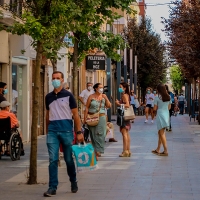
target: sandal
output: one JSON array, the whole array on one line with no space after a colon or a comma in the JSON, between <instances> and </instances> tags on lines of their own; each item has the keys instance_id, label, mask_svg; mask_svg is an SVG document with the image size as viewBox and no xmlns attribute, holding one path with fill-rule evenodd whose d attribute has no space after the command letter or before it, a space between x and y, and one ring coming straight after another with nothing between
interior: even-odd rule
<instances>
[{"instance_id":1,"label":"sandal","mask_svg":"<svg viewBox=\"0 0 200 200\"><path fill-rule=\"evenodd\" d=\"M156 150L152 150L151 152L156 155L157 155L161 154Z\"/></svg>"},{"instance_id":2,"label":"sandal","mask_svg":"<svg viewBox=\"0 0 200 200\"><path fill-rule=\"evenodd\" d=\"M168 156L168 153L165 153L163 150L163 152L158 155L160 156Z\"/></svg>"},{"instance_id":3,"label":"sandal","mask_svg":"<svg viewBox=\"0 0 200 200\"><path fill-rule=\"evenodd\" d=\"M129 154L129 152L125 151L123 152L121 152L123 153L118 156L120 157L130 157Z\"/></svg>"}]
</instances>

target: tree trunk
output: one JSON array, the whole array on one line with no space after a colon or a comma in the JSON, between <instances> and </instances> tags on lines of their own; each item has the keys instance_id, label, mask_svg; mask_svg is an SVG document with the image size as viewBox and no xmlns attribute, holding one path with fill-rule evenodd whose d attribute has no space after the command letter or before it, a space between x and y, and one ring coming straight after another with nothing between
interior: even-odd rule
<instances>
[{"instance_id":1,"label":"tree trunk","mask_svg":"<svg viewBox=\"0 0 200 200\"><path fill-rule=\"evenodd\" d=\"M37 42L37 48L36 53L37 51L36 58L36 62L34 78L33 97L33 102L32 107L33 105L32 113L32 117L31 136L31 140L30 159L30 164L29 171L28 184L37 184L37 128L38 122L39 104L39 95L40 77L40 70L42 59L42 46L41 42Z\"/></svg>"},{"instance_id":2,"label":"tree trunk","mask_svg":"<svg viewBox=\"0 0 200 200\"><path fill-rule=\"evenodd\" d=\"M76 36L75 39L74 46L73 61L73 74L72 72L73 78L73 94L76 100L78 100L78 40Z\"/></svg>"},{"instance_id":3,"label":"tree trunk","mask_svg":"<svg viewBox=\"0 0 200 200\"><path fill-rule=\"evenodd\" d=\"M57 60L51 59L51 61L53 68L53 72L57 71Z\"/></svg>"}]
</instances>

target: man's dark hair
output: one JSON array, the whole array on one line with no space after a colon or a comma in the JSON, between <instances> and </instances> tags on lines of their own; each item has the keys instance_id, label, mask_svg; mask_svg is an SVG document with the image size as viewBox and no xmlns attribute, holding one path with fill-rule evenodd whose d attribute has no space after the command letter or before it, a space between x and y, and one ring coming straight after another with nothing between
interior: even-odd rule
<instances>
[{"instance_id":1,"label":"man's dark hair","mask_svg":"<svg viewBox=\"0 0 200 200\"><path fill-rule=\"evenodd\" d=\"M7 84L3 82L0 82L0 88L4 88Z\"/></svg>"},{"instance_id":2,"label":"man's dark hair","mask_svg":"<svg viewBox=\"0 0 200 200\"><path fill-rule=\"evenodd\" d=\"M61 74L61 78L65 79L64 78L64 74L60 71L55 71L51 74L53 75L54 74L60 73Z\"/></svg>"}]
</instances>

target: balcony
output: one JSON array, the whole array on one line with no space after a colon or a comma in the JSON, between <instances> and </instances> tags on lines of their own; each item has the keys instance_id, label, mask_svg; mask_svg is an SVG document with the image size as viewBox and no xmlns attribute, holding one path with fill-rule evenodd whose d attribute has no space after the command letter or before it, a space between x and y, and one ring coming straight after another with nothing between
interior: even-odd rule
<instances>
[{"instance_id":1,"label":"balcony","mask_svg":"<svg viewBox=\"0 0 200 200\"><path fill-rule=\"evenodd\" d=\"M8 26L11 26L14 22L18 21L16 22L21 22L20 17L22 14L22 1L16 0L0 0L0 11L2 14L2 18L0 19L0 23L2 23Z\"/></svg>"}]
</instances>

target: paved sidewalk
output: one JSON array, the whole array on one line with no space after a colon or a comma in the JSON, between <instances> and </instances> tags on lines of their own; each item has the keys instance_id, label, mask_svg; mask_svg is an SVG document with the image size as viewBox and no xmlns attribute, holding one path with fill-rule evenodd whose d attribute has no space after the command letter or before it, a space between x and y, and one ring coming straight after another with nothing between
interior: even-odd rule
<instances>
[{"instance_id":1,"label":"paved sidewalk","mask_svg":"<svg viewBox=\"0 0 200 200\"><path fill-rule=\"evenodd\" d=\"M159 157L151 153L152 149L156 148L157 142L157 133L156 124L151 124L149 119L149 124L144 124L144 117L138 117L132 125L131 134L131 148L133 155L131 158L119 158L118 156L122 150L122 139L117 126L115 126L116 139L118 139L118 143L107 143L105 154L100 158L99 165L100 169L90 173L78 175L78 180L79 190L77 194L70 193L70 184L66 172L64 161L62 161L62 165L59 169L59 179L60 183L58 188L56 197L51 197L52 199L61 200L86 200L90 199L101 200L158 200L200 200L200 126L195 123L189 123L189 116L182 116L172 117L172 127L173 131L167 133L167 137L169 152L169 157ZM47 191L48 185L48 156L45 143L45 136L39 137L38 164L38 180L39 184L35 185L25 185L27 175L29 154L29 143L26 147L26 155L19 161L14 162L4 157L0 161L0 200L34 200L49 199L42 196L43 192Z\"/></svg>"}]
</instances>

